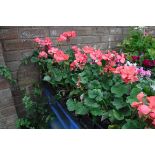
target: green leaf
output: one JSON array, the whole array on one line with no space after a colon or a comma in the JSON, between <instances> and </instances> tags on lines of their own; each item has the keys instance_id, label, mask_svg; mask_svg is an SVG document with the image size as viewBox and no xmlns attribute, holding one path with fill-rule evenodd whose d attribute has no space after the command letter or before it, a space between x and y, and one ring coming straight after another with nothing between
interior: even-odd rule
<instances>
[{"instance_id":1,"label":"green leaf","mask_svg":"<svg viewBox=\"0 0 155 155\"><path fill-rule=\"evenodd\" d=\"M124 116L117 111L113 109L113 113L114 117L118 120L123 120L124 118Z\"/></svg>"},{"instance_id":2,"label":"green leaf","mask_svg":"<svg viewBox=\"0 0 155 155\"><path fill-rule=\"evenodd\" d=\"M53 77L55 81L60 82L62 79L62 75L63 77L61 70L57 68L52 68L52 79Z\"/></svg>"},{"instance_id":3,"label":"green leaf","mask_svg":"<svg viewBox=\"0 0 155 155\"><path fill-rule=\"evenodd\" d=\"M35 63L39 61L38 58L34 57L32 57L31 60L32 63Z\"/></svg>"},{"instance_id":4,"label":"green leaf","mask_svg":"<svg viewBox=\"0 0 155 155\"><path fill-rule=\"evenodd\" d=\"M83 85L84 84L88 83L88 77L86 76L82 77L81 76L80 81Z\"/></svg>"},{"instance_id":5,"label":"green leaf","mask_svg":"<svg viewBox=\"0 0 155 155\"><path fill-rule=\"evenodd\" d=\"M120 129L120 126L117 124L111 124L113 125L109 125L108 128L109 129Z\"/></svg>"},{"instance_id":6,"label":"green leaf","mask_svg":"<svg viewBox=\"0 0 155 155\"><path fill-rule=\"evenodd\" d=\"M87 97L84 99L84 105L85 105L91 108L96 108L100 107L100 105L96 103L97 102L93 99L91 99Z\"/></svg>"},{"instance_id":7,"label":"green leaf","mask_svg":"<svg viewBox=\"0 0 155 155\"><path fill-rule=\"evenodd\" d=\"M123 101L123 98L115 98L113 102L112 103L115 107L117 110L121 109L127 106L127 103Z\"/></svg>"},{"instance_id":8,"label":"green leaf","mask_svg":"<svg viewBox=\"0 0 155 155\"><path fill-rule=\"evenodd\" d=\"M76 90L72 90L69 94L69 97L79 94L81 92L80 89L74 89Z\"/></svg>"},{"instance_id":9,"label":"green leaf","mask_svg":"<svg viewBox=\"0 0 155 155\"><path fill-rule=\"evenodd\" d=\"M152 60L154 60L155 58L155 49L149 49L148 52Z\"/></svg>"},{"instance_id":10,"label":"green leaf","mask_svg":"<svg viewBox=\"0 0 155 155\"><path fill-rule=\"evenodd\" d=\"M98 80L94 80L92 81L88 84L88 88L91 89L100 89L101 87L101 85L99 81Z\"/></svg>"},{"instance_id":11,"label":"green leaf","mask_svg":"<svg viewBox=\"0 0 155 155\"><path fill-rule=\"evenodd\" d=\"M45 75L47 76L44 76L43 80L49 82L50 82L51 78L49 75Z\"/></svg>"},{"instance_id":12,"label":"green leaf","mask_svg":"<svg viewBox=\"0 0 155 155\"><path fill-rule=\"evenodd\" d=\"M92 90L88 90L88 95L91 99L95 99L97 101L101 101L103 98L103 94L101 90L102 89L94 89Z\"/></svg>"},{"instance_id":13,"label":"green leaf","mask_svg":"<svg viewBox=\"0 0 155 155\"><path fill-rule=\"evenodd\" d=\"M133 88L131 91L130 96L127 97L127 103L131 103L130 104L135 101L137 101L137 97L136 97L141 91L141 89L137 88Z\"/></svg>"},{"instance_id":14,"label":"green leaf","mask_svg":"<svg viewBox=\"0 0 155 155\"><path fill-rule=\"evenodd\" d=\"M104 113L105 112L100 109L97 108L95 109L90 110L90 113L95 116L102 116Z\"/></svg>"},{"instance_id":15,"label":"green leaf","mask_svg":"<svg viewBox=\"0 0 155 155\"><path fill-rule=\"evenodd\" d=\"M78 74L80 78L80 82L83 84L87 84L88 82L88 74L86 70Z\"/></svg>"},{"instance_id":16,"label":"green leaf","mask_svg":"<svg viewBox=\"0 0 155 155\"><path fill-rule=\"evenodd\" d=\"M129 90L128 89L128 85L118 84L116 85L115 85L111 88L111 92L115 94L117 96L115 97L120 97L124 95L125 94L127 94Z\"/></svg>"},{"instance_id":17,"label":"green leaf","mask_svg":"<svg viewBox=\"0 0 155 155\"><path fill-rule=\"evenodd\" d=\"M113 111L112 109L109 113L109 116L112 122L116 120L123 120L124 118L124 116L117 111L113 109Z\"/></svg>"},{"instance_id":18,"label":"green leaf","mask_svg":"<svg viewBox=\"0 0 155 155\"><path fill-rule=\"evenodd\" d=\"M122 129L137 129L141 128L141 127L138 121L136 120L127 119L126 122L122 127Z\"/></svg>"},{"instance_id":19,"label":"green leaf","mask_svg":"<svg viewBox=\"0 0 155 155\"><path fill-rule=\"evenodd\" d=\"M67 107L67 108L69 111L73 111L76 110L76 102L71 99L68 99L66 103Z\"/></svg>"},{"instance_id":20,"label":"green leaf","mask_svg":"<svg viewBox=\"0 0 155 155\"><path fill-rule=\"evenodd\" d=\"M86 115L88 112L88 108L82 104L81 103L77 103L76 109L75 113L81 115Z\"/></svg>"}]
</instances>

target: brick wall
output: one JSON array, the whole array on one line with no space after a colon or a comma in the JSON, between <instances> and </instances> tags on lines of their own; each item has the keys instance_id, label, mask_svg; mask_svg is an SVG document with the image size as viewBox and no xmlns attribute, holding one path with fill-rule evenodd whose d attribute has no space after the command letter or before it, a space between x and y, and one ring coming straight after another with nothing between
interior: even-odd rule
<instances>
[{"instance_id":1,"label":"brick wall","mask_svg":"<svg viewBox=\"0 0 155 155\"><path fill-rule=\"evenodd\" d=\"M56 37L61 33L65 31L73 30L77 31L78 37L72 40L70 44L78 44L80 47L86 44L90 44L99 48L104 49L111 48L115 48L118 42L120 42L128 32L128 27L100 27L102 26L96 27L77 27L73 26L69 27L55 27L57 26L49 27L34 27L32 26L28 27L0 27L0 41L2 45L0 56L0 62L5 64L9 67L12 72L15 79L18 80L18 87L10 87L6 81L1 79L0 84L0 119L6 125L1 125L0 121L0 128L4 128L8 127L13 128L11 125L13 121L15 122L13 118L16 116L14 108L15 106L18 117L22 115L24 110L21 101L21 94L20 88L30 88L33 82L39 79L39 75L37 69L33 65L23 66L20 61L26 56L32 55L32 50L34 46L32 41L34 37L39 37L43 38L47 36L52 37L54 42L56 42ZM66 44L64 43L62 48L66 48ZM9 97L5 96L5 98L3 94L7 94ZM13 94L14 104L11 96L12 96ZM6 107L8 108L6 112ZM3 101L6 100L6 103ZM151 32L154 33L154 31ZM12 90L12 95L11 93Z\"/></svg>"},{"instance_id":2,"label":"brick wall","mask_svg":"<svg viewBox=\"0 0 155 155\"><path fill-rule=\"evenodd\" d=\"M17 118L16 110L15 109L14 102L11 91L10 86L10 85L6 80L1 77L0 78L0 128L15 128L15 122ZM3 52L2 45L0 42L0 64L5 65L4 57L3 56Z\"/></svg>"}]
</instances>

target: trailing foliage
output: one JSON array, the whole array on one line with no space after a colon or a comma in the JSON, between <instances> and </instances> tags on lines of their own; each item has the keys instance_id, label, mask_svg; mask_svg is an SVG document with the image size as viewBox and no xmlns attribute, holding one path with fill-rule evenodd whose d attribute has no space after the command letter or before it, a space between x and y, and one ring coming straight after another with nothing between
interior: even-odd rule
<instances>
[{"instance_id":1,"label":"trailing foliage","mask_svg":"<svg viewBox=\"0 0 155 155\"><path fill-rule=\"evenodd\" d=\"M0 76L1 76L13 84L17 83L16 82L13 78L12 74L10 70L10 69L3 65L0 65Z\"/></svg>"},{"instance_id":2,"label":"trailing foliage","mask_svg":"<svg viewBox=\"0 0 155 155\"><path fill-rule=\"evenodd\" d=\"M42 91L39 85L37 86L35 86L33 92L33 96L32 96L25 94L22 100L23 103L25 108L25 115L24 117L17 120L16 124L17 128L34 128L38 129L45 128L49 128L48 124L54 117L51 113L47 104L47 103L46 99L42 96Z\"/></svg>"}]
</instances>

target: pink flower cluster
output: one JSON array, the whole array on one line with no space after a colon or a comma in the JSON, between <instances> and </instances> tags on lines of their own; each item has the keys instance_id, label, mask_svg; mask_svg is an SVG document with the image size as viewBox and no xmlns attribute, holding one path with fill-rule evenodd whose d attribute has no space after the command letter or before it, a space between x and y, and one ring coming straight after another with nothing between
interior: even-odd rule
<instances>
[{"instance_id":1,"label":"pink flower cluster","mask_svg":"<svg viewBox=\"0 0 155 155\"><path fill-rule=\"evenodd\" d=\"M142 92L138 94L137 96L138 102L133 102L131 105L131 107L136 108L138 111L139 117L145 117L145 118L150 120L155 127L155 96L146 97L145 99L145 94Z\"/></svg>"},{"instance_id":2,"label":"pink flower cluster","mask_svg":"<svg viewBox=\"0 0 155 155\"><path fill-rule=\"evenodd\" d=\"M39 53L38 58L48 58L48 54L49 55L54 58L55 61L59 63L59 62L68 60L69 59L69 55L65 54L63 51L58 49L59 48L52 47L52 42L50 38L47 37L43 40L39 38L35 38L34 41L43 47L43 50L40 52Z\"/></svg>"},{"instance_id":3,"label":"pink flower cluster","mask_svg":"<svg viewBox=\"0 0 155 155\"><path fill-rule=\"evenodd\" d=\"M137 69L139 75L142 77L147 76L145 77L150 77L151 75L151 71L149 70L144 70L143 67Z\"/></svg>"},{"instance_id":4,"label":"pink flower cluster","mask_svg":"<svg viewBox=\"0 0 155 155\"><path fill-rule=\"evenodd\" d=\"M59 48L54 48L54 47L48 50L49 55L51 55L55 60L55 61L59 63L60 62L65 61L69 59L69 55L65 54L62 50L57 49Z\"/></svg>"},{"instance_id":5,"label":"pink flower cluster","mask_svg":"<svg viewBox=\"0 0 155 155\"><path fill-rule=\"evenodd\" d=\"M74 51L75 59L71 64L70 66L71 70L74 70L76 67L82 69L84 67L87 62L89 56L91 59L93 61L89 63L94 64L95 62L98 66L102 66L102 60L105 60L106 64L105 68L104 66L104 71L106 72L110 71L114 71L115 69L116 68L112 68L118 64L123 64L125 61L125 55L123 54L119 54L115 51L103 51L99 49L94 49L93 47L89 46L84 46L82 49L82 50L76 46L72 46L72 50Z\"/></svg>"},{"instance_id":6,"label":"pink flower cluster","mask_svg":"<svg viewBox=\"0 0 155 155\"><path fill-rule=\"evenodd\" d=\"M42 46L48 46L49 49L53 43L52 42L50 38L48 37L47 36L44 40L37 37L37 38L34 39L34 43L35 42Z\"/></svg>"},{"instance_id":7,"label":"pink flower cluster","mask_svg":"<svg viewBox=\"0 0 155 155\"><path fill-rule=\"evenodd\" d=\"M47 58L48 56L48 55L45 51L41 51L39 54L38 58Z\"/></svg>"},{"instance_id":8,"label":"pink flower cluster","mask_svg":"<svg viewBox=\"0 0 155 155\"><path fill-rule=\"evenodd\" d=\"M121 65L119 64L124 64L125 62L125 56L122 52L122 54L119 54L115 51L109 51L103 55L103 60L107 61L106 62L106 66L104 68L104 72L111 72L115 71L115 68L114 68L117 64Z\"/></svg>"},{"instance_id":9,"label":"pink flower cluster","mask_svg":"<svg viewBox=\"0 0 155 155\"><path fill-rule=\"evenodd\" d=\"M60 62L65 61L69 59L69 55L64 53L63 51L58 49L59 48L52 47L48 50L48 54L52 57L53 57L55 61L59 63Z\"/></svg>"},{"instance_id":10,"label":"pink flower cluster","mask_svg":"<svg viewBox=\"0 0 155 155\"><path fill-rule=\"evenodd\" d=\"M79 48L76 46L72 46L72 50L74 51L75 59L70 65L70 70L74 70L76 67L82 69L83 69L83 68L87 62L87 58L88 58L86 54L81 52L80 48Z\"/></svg>"},{"instance_id":11,"label":"pink flower cluster","mask_svg":"<svg viewBox=\"0 0 155 155\"><path fill-rule=\"evenodd\" d=\"M90 46L86 46L81 49L85 52L84 53L91 55L90 56L90 57L97 65L102 66L103 55L103 51L99 50L101 49L96 50L92 47Z\"/></svg>"},{"instance_id":12,"label":"pink flower cluster","mask_svg":"<svg viewBox=\"0 0 155 155\"><path fill-rule=\"evenodd\" d=\"M67 31L69 32L65 32L61 34L60 35L57 39L58 42L69 41L70 41L71 38L75 38L77 35L75 31Z\"/></svg>"},{"instance_id":13,"label":"pink flower cluster","mask_svg":"<svg viewBox=\"0 0 155 155\"><path fill-rule=\"evenodd\" d=\"M129 66L125 65L123 66L118 66L114 72L113 70L113 73L118 74L120 74L122 79L125 83L132 83L138 81L138 75L137 77L138 73L137 68L134 66Z\"/></svg>"}]
</instances>

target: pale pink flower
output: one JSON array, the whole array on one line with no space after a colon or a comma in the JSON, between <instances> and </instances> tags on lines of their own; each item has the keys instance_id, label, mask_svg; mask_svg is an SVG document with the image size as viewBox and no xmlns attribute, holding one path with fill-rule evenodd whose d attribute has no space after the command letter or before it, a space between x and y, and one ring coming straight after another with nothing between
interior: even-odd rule
<instances>
[{"instance_id":1,"label":"pale pink flower","mask_svg":"<svg viewBox=\"0 0 155 155\"><path fill-rule=\"evenodd\" d=\"M47 58L48 56L46 52L45 51L41 51L43 52L40 52L38 58Z\"/></svg>"},{"instance_id":2,"label":"pale pink flower","mask_svg":"<svg viewBox=\"0 0 155 155\"><path fill-rule=\"evenodd\" d=\"M138 107L138 112L139 110L140 114L145 115L149 114L151 111L151 109L146 105L141 105Z\"/></svg>"}]
</instances>

